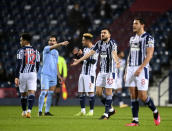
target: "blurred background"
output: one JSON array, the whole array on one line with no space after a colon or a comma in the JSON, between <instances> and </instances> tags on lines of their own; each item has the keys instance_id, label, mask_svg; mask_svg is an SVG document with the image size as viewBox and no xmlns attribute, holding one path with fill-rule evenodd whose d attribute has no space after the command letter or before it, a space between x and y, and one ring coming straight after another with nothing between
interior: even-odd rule
<instances>
[{"instance_id":1,"label":"blurred background","mask_svg":"<svg viewBox=\"0 0 172 131\"><path fill-rule=\"evenodd\" d=\"M83 33L88 32L94 34L94 43L99 39L100 29L105 26L110 28L112 31L112 38L116 40L118 44L118 51L125 51L125 58L128 56L128 43L129 39L132 34L132 24L134 16L139 16L143 17L146 23L146 31L150 33L155 39L155 50L153 58L150 63L150 81L149 94L154 100L156 105L167 106L171 106L172 100L172 72L171 74L172 66L172 0L0 0L0 75L0 105L18 105L20 104L18 88L15 87L14 82L14 76L16 60L16 53L18 48L20 48L19 39L19 35L23 32L29 32L33 35L32 45L42 53L43 49L47 44L47 39L49 35L54 34L56 35L59 42L66 40L71 41L69 46L58 49L60 55L64 57L66 61L68 69L68 75L66 81L65 81L68 94L68 99L66 100L60 99L59 105L73 105L78 104L76 100L77 96L77 89L78 79L81 69L81 64L75 67L71 67L70 64L72 62L73 56L72 52L74 48L82 48L81 39ZM123 95L125 102L129 101L129 94L126 87L123 88ZM40 87L40 83L38 79L38 87L37 96L39 95Z\"/></svg>"}]
</instances>

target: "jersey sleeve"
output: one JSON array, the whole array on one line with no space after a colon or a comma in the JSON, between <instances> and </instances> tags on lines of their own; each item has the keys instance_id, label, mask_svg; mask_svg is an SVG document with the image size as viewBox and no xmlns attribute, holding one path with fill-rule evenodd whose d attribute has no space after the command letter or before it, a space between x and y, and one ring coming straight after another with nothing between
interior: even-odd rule
<instances>
[{"instance_id":1,"label":"jersey sleeve","mask_svg":"<svg viewBox=\"0 0 172 131\"><path fill-rule=\"evenodd\" d=\"M22 63L22 58L24 57L24 53L23 50L18 50L17 52L17 56L16 67L15 74L15 78L19 78L20 67Z\"/></svg>"},{"instance_id":2,"label":"jersey sleeve","mask_svg":"<svg viewBox=\"0 0 172 131\"><path fill-rule=\"evenodd\" d=\"M50 46L46 46L43 51L46 53L50 51Z\"/></svg>"},{"instance_id":3,"label":"jersey sleeve","mask_svg":"<svg viewBox=\"0 0 172 131\"><path fill-rule=\"evenodd\" d=\"M112 47L112 51L116 51L117 53L117 43L114 41L113 40Z\"/></svg>"},{"instance_id":4,"label":"jersey sleeve","mask_svg":"<svg viewBox=\"0 0 172 131\"><path fill-rule=\"evenodd\" d=\"M147 35L146 42L146 47L154 47L154 38L153 37L149 35L148 37Z\"/></svg>"},{"instance_id":5,"label":"jersey sleeve","mask_svg":"<svg viewBox=\"0 0 172 131\"><path fill-rule=\"evenodd\" d=\"M100 41L99 42L98 40L93 48L94 51L99 52L99 47Z\"/></svg>"}]
</instances>

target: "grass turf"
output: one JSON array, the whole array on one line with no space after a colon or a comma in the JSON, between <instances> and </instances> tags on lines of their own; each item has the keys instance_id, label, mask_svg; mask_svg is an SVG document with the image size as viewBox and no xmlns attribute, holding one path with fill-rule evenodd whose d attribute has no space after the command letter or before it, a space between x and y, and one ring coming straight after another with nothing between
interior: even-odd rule
<instances>
[{"instance_id":1,"label":"grass turf","mask_svg":"<svg viewBox=\"0 0 172 131\"><path fill-rule=\"evenodd\" d=\"M161 115L162 121L162 122L159 126L155 126L153 121L153 117L152 113L149 109L145 107L141 107L139 113L140 126L138 127L125 127L125 124L131 122L131 111L130 107L125 108L121 109L117 107L115 107L117 111L118 112L114 115L108 120L98 120L98 119L102 114L105 108L101 106L95 107L94 116L92 117L78 117L74 116L74 114L79 112L80 108L76 106L67 106L53 107L52 106L51 111L55 116L51 117L41 116L43 117L38 117L37 112L38 108L34 107L32 112L32 116L30 119L21 117L21 108L18 106L0 106L0 131L45 131L43 130L52 131L106 131L131 131L141 131L139 130L148 131L161 131L172 131L172 108L168 107L160 107L158 108ZM87 106L87 110L89 109Z\"/></svg>"}]
</instances>

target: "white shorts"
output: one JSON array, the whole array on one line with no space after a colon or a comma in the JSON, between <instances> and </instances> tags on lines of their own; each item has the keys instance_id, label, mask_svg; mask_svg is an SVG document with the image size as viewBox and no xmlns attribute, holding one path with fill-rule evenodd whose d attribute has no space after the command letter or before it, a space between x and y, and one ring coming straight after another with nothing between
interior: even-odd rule
<instances>
[{"instance_id":1,"label":"white shorts","mask_svg":"<svg viewBox=\"0 0 172 131\"><path fill-rule=\"evenodd\" d=\"M93 76L88 75L80 74L78 84L78 92L94 92L95 90L95 77Z\"/></svg>"},{"instance_id":2,"label":"white shorts","mask_svg":"<svg viewBox=\"0 0 172 131\"><path fill-rule=\"evenodd\" d=\"M108 88L114 88L116 83L115 84L116 73L98 73L97 79L96 82L96 86Z\"/></svg>"},{"instance_id":3,"label":"white shorts","mask_svg":"<svg viewBox=\"0 0 172 131\"><path fill-rule=\"evenodd\" d=\"M115 78L115 84L113 89L116 90L120 88L122 88L122 79L121 78L117 78L116 80Z\"/></svg>"},{"instance_id":4,"label":"white shorts","mask_svg":"<svg viewBox=\"0 0 172 131\"><path fill-rule=\"evenodd\" d=\"M127 67L126 81L125 86L128 87L137 87L138 91L139 90L147 91L148 90L149 78L149 69L146 67L144 67L144 68L140 74L140 75L136 77L135 75L134 77L134 74L139 67L140 66L135 66L133 67Z\"/></svg>"},{"instance_id":5,"label":"white shorts","mask_svg":"<svg viewBox=\"0 0 172 131\"><path fill-rule=\"evenodd\" d=\"M20 73L19 80L19 89L21 93L27 92L28 90L32 90L36 91L37 87L37 76L36 72L32 72L28 73Z\"/></svg>"}]
</instances>

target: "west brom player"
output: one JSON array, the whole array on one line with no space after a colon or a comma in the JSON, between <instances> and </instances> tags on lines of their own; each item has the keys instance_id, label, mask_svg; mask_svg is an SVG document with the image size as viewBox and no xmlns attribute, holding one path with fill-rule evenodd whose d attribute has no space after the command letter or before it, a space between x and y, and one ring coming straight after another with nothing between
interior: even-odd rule
<instances>
[{"instance_id":1,"label":"west brom player","mask_svg":"<svg viewBox=\"0 0 172 131\"><path fill-rule=\"evenodd\" d=\"M95 90L95 84L96 72L96 68L98 57L98 53L96 53L92 56L91 56L87 59L83 61L82 69L81 73L79 77L78 86L78 92L80 96L80 100L81 112L77 113L76 116L81 116L85 115L89 116L93 116L93 114L95 98L94 94ZM82 39L82 43L85 48L83 49L83 53L80 49L77 54L78 56L82 56L86 54L92 50L93 48L92 40L93 36L93 35L89 33L84 33ZM85 104L85 98L87 94L88 92L89 97L90 101L89 99L90 106L90 110L86 115Z\"/></svg>"},{"instance_id":2,"label":"west brom player","mask_svg":"<svg viewBox=\"0 0 172 131\"><path fill-rule=\"evenodd\" d=\"M20 42L21 48L18 50L17 55L17 61L15 78L15 82L16 86L19 86L19 88L21 95L21 104L23 112L22 111L22 116L29 118L31 117L31 112L34 102L35 96L35 92L37 88L37 72L39 68L40 58L39 52L30 45L31 39L32 38L30 34L26 33L23 33L20 38ZM26 112L27 106L28 104L28 109Z\"/></svg>"},{"instance_id":3,"label":"west brom player","mask_svg":"<svg viewBox=\"0 0 172 131\"><path fill-rule=\"evenodd\" d=\"M127 124L126 126L138 126L139 124L138 116L139 108L139 103L138 99L142 100L152 111L153 113L155 126L160 124L160 116L157 109L154 104L154 103L151 98L147 95L148 86L149 82L149 63L153 55L154 49L154 38L144 30L145 23L143 19L141 18L135 18L133 22L133 32L137 34L136 35L131 37L129 42L130 44L130 52L128 57L128 61L126 73L125 78L127 87L130 87L130 91L132 107L132 111L133 119L132 123Z\"/></svg>"},{"instance_id":4,"label":"west brom player","mask_svg":"<svg viewBox=\"0 0 172 131\"><path fill-rule=\"evenodd\" d=\"M71 65L77 65L77 64L93 55L97 52L100 54L100 71L98 74L96 82L96 93L98 96L102 96L103 88L105 88L106 99L105 102L105 112L101 117L100 119L108 119L111 115L115 113L115 111L112 107L111 109L112 99L112 88L114 87L115 81L115 75L113 66L115 65L114 62L116 62L116 66L118 69L120 65L119 64L117 53L117 46L115 41L110 38L111 36L110 30L106 28L105 28L101 30L101 40L97 41L97 42L92 50L79 59L74 61L75 62Z\"/></svg>"},{"instance_id":5,"label":"west brom player","mask_svg":"<svg viewBox=\"0 0 172 131\"><path fill-rule=\"evenodd\" d=\"M114 92L118 98L118 100L120 108L123 108L129 106L126 104L124 104L122 96L122 92L124 73L125 68L126 64L126 60L124 58L124 52L123 51L119 51L118 54L120 64L120 68L116 69L117 71L116 70L117 75L116 79L116 83L114 88Z\"/></svg>"},{"instance_id":6,"label":"west brom player","mask_svg":"<svg viewBox=\"0 0 172 131\"><path fill-rule=\"evenodd\" d=\"M48 42L48 46L45 46L44 50L43 51L43 66L41 72L41 92L39 98L39 116L42 116L42 110L44 102L44 99L47 94L46 106L44 115L47 116L51 116L53 115L49 112L51 104L52 104L52 97L57 84L57 75L60 80L62 79L59 72L57 68L59 52L55 49L61 46L65 46L69 44L68 40L60 43L57 43L56 36L52 35L51 37L50 35Z\"/></svg>"}]
</instances>

